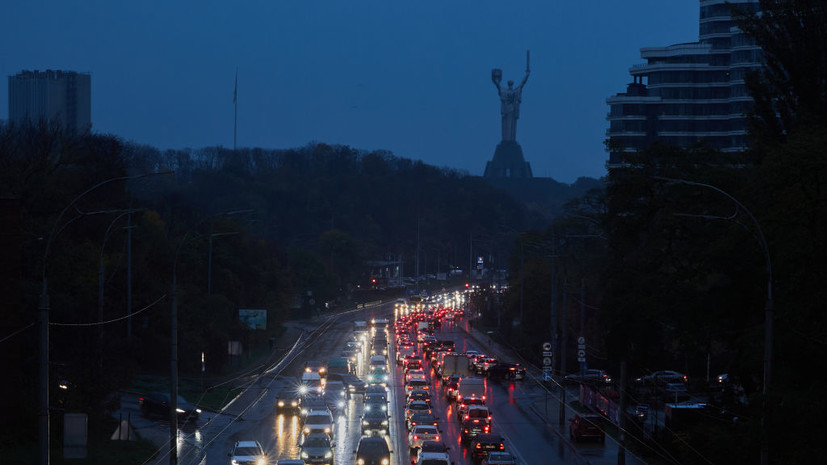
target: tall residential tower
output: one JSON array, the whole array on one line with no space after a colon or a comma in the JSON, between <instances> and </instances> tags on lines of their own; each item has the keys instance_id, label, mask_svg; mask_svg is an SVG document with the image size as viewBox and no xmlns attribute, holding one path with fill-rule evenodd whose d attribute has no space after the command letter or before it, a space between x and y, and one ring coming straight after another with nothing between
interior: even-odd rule
<instances>
[{"instance_id":1,"label":"tall residential tower","mask_svg":"<svg viewBox=\"0 0 827 465\"><path fill-rule=\"evenodd\" d=\"M24 71L8 78L9 106L9 121L19 124L44 120L59 124L67 130L81 132L89 130L91 126L91 78L89 74L70 71L50 70L44 71Z\"/></svg>"},{"instance_id":2,"label":"tall residential tower","mask_svg":"<svg viewBox=\"0 0 827 465\"><path fill-rule=\"evenodd\" d=\"M630 73L633 78L626 91L606 99L610 109L608 117L610 124L607 134L611 142L608 167L623 165L623 152L634 152L648 146L656 140L686 148L700 141L725 152L741 151L746 148L746 114L752 103L744 82L746 72L759 68L761 60L761 49L737 28L732 18L729 3L747 12L756 12L759 8L758 0L700 0L699 41L660 47L641 48L641 56L647 63L632 66Z\"/></svg>"}]
</instances>

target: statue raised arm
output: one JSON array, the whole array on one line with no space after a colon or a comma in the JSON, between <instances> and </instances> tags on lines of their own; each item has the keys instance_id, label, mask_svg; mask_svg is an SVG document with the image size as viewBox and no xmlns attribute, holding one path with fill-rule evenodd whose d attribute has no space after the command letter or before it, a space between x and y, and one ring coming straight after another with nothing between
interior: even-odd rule
<instances>
[{"instance_id":1,"label":"statue raised arm","mask_svg":"<svg viewBox=\"0 0 827 465\"><path fill-rule=\"evenodd\" d=\"M527 50L527 58L526 73L520 85L515 88L512 79L507 82L508 87L504 89L499 85L502 79L502 71L499 69L492 69L492 80L497 88L501 103L502 127L502 141L516 141L516 123L519 116L519 108L521 101L521 96L522 90L528 79L530 71L529 66L529 55Z\"/></svg>"}]
</instances>

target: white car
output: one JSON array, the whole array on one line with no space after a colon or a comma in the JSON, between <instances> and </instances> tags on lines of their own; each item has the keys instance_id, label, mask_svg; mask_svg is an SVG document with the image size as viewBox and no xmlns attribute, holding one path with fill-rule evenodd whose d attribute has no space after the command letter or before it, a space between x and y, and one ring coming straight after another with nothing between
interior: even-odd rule
<instances>
[{"instance_id":1,"label":"white car","mask_svg":"<svg viewBox=\"0 0 827 465\"><path fill-rule=\"evenodd\" d=\"M304 419L303 432L305 436L306 436L312 433L326 433L332 440L333 436L333 419L330 412L327 410L311 410Z\"/></svg>"},{"instance_id":2,"label":"white car","mask_svg":"<svg viewBox=\"0 0 827 465\"><path fill-rule=\"evenodd\" d=\"M228 454L231 459L231 465L267 465L267 457L258 441L237 441L234 446L232 452Z\"/></svg>"},{"instance_id":3,"label":"white car","mask_svg":"<svg viewBox=\"0 0 827 465\"><path fill-rule=\"evenodd\" d=\"M431 425L417 425L409 432L409 447L412 453L416 449L420 448L424 441L441 441L440 434L436 427Z\"/></svg>"}]
</instances>

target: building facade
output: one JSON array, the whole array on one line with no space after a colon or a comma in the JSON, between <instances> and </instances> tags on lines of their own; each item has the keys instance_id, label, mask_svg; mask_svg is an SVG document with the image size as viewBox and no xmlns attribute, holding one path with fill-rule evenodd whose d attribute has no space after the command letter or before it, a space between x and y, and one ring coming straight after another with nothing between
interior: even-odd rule
<instances>
[{"instance_id":1,"label":"building facade","mask_svg":"<svg viewBox=\"0 0 827 465\"><path fill-rule=\"evenodd\" d=\"M607 135L610 141L609 167L623 165L623 152L635 152L648 146L656 140L681 147L688 147L700 141L725 152L736 152L746 148L747 113L752 103L744 82L746 73L761 66L761 49L737 28L731 16L730 3L745 11L756 12L760 8L757 0L700 0L699 38L697 42L677 44L664 47L641 48L641 56L647 63L635 65L629 70L634 81L628 85L625 93L620 93L606 99L610 108Z\"/></svg>"},{"instance_id":2,"label":"building facade","mask_svg":"<svg viewBox=\"0 0 827 465\"><path fill-rule=\"evenodd\" d=\"M59 124L67 130L81 132L89 130L91 126L91 75L72 71L49 70L45 71L24 71L8 78L9 106L9 121L18 124L43 120Z\"/></svg>"}]
</instances>

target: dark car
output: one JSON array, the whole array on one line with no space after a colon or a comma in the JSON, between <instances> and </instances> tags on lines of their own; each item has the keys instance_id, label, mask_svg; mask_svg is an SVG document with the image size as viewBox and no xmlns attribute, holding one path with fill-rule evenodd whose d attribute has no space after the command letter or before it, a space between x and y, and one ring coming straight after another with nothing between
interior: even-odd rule
<instances>
[{"instance_id":1,"label":"dark car","mask_svg":"<svg viewBox=\"0 0 827 465\"><path fill-rule=\"evenodd\" d=\"M168 418L170 413L170 393L154 392L138 398L142 415L146 417L154 416L160 416L164 418ZM178 421L195 423L199 418L201 410L187 401L182 397L178 395L177 402Z\"/></svg>"},{"instance_id":2,"label":"dark car","mask_svg":"<svg viewBox=\"0 0 827 465\"><path fill-rule=\"evenodd\" d=\"M387 441L382 437L373 436L371 437L362 437L358 444L356 452L356 465L388 465L390 462L390 452Z\"/></svg>"},{"instance_id":3,"label":"dark car","mask_svg":"<svg viewBox=\"0 0 827 465\"><path fill-rule=\"evenodd\" d=\"M463 442L467 442L471 440L476 436L483 433L489 433L491 425L489 418L469 418L464 420L461 425L461 439Z\"/></svg>"},{"instance_id":4,"label":"dark car","mask_svg":"<svg viewBox=\"0 0 827 465\"><path fill-rule=\"evenodd\" d=\"M493 379L514 380L523 380L526 376L526 368L517 363L504 362L500 362L495 365L489 367L486 372L489 378Z\"/></svg>"},{"instance_id":5,"label":"dark car","mask_svg":"<svg viewBox=\"0 0 827 465\"><path fill-rule=\"evenodd\" d=\"M448 381L446 381L443 385L445 389L448 402L453 402L456 398L460 377L458 376L451 376Z\"/></svg>"},{"instance_id":6,"label":"dark car","mask_svg":"<svg viewBox=\"0 0 827 465\"><path fill-rule=\"evenodd\" d=\"M601 442L605 441L605 433L602 427L603 420L601 416L596 414L587 414L577 413L569 421L570 438L576 442L585 439L594 439Z\"/></svg>"},{"instance_id":7,"label":"dark car","mask_svg":"<svg viewBox=\"0 0 827 465\"><path fill-rule=\"evenodd\" d=\"M389 434L389 421L387 412L377 409L372 410L367 410L363 413L361 421L361 431L363 435L375 431L381 434Z\"/></svg>"},{"instance_id":8,"label":"dark car","mask_svg":"<svg viewBox=\"0 0 827 465\"><path fill-rule=\"evenodd\" d=\"M438 418L431 413L414 413L411 418L407 420L406 425L409 431L412 428L417 425L433 425L439 429L439 423Z\"/></svg>"},{"instance_id":9,"label":"dark car","mask_svg":"<svg viewBox=\"0 0 827 465\"><path fill-rule=\"evenodd\" d=\"M276 412L280 414L296 414L300 412L301 406L301 398L295 390L288 388L279 392L276 398Z\"/></svg>"},{"instance_id":10,"label":"dark car","mask_svg":"<svg viewBox=\"0 0 827 465\"><path fill-rule=\"evenodd\" d=\"M301 451L300 455L306 464L333 464L333 445L327 434L321 433L312 433L305 436L304 440L300 446Z\"/></svg>"},{"instance_id":11,"label":"dark car","mask_svg":"<svg viewBox=\"0 0 827 465\"><path fill-rule=\"evenodd\" d=\"M469 448L470 455L473 462L478 463L491 452L502 451L505 449L504 440L499 434L482 433L484 434L478 434L471 442Z\"/></svg>"},{"instance_id":12,"label":"dark car","mask_svg":"<svg viewBox=\"0 0 827 465\"><path fill-rule=\"evenodd\" d=\"M305 417L309 411L314 410L328 410L327 402L323 396L315 395L306 395L301 398L300 407L300 414Z\"/></svg>"},{"instance_id":13,"label":"dark car","mask_svg":"<svg viewBox=\"0 0 827 465\"><path fill-rule=\"evenodd\" d=\"M343 382L347 388L348 397L358 394L361 395L365 394L366 388L366 383L355 375L354 374L340 373L332 373L328 375L328 380L338 380Z\"/></svg>"},{"instance_id":14,"label":"dark car","mask_svg":"<svg viewBox=\"0 0 827 465\"><path fill-rule=\"evenodd\" d=\"M432 452L445 453L449 448L444 442L440 440L441 441L424 441L420 448L420 452Z\"/></svg>"}]
</instances>

